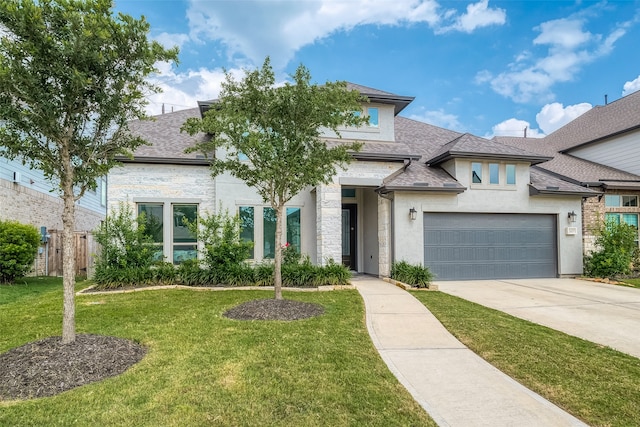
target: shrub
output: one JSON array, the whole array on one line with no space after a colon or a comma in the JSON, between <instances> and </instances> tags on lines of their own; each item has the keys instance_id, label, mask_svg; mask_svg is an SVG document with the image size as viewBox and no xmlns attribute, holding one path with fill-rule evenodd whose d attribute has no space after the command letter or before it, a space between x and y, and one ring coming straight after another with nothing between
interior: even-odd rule
<instances>
[{"instance_id":1,"label":"shrub","mask_svg":"<svg viewBox=\"0 0 640 427\"><path fill-rule=\"evenodd\" d=\"M154 249L152 245L153 241L147 231L144 213L135 219L130 206L120 202L118 210L109 214L105 220L94 232L95 239L102 247L96 263L96 273L102 268L118 268L122 269L150 267L153 262Z\"/></svg>"},{"instance_id":2,"label":"shrub","mask_svg":"<svg viewBox=\"0 0 640 427\"><path fill-rule=\"evenodd\" d=\"M420 265L412 265L405 261L401 261L392 263L391 276L392 279L420 288L428 287L429 283L433 280L433 275L428 267L424 267Z\"/></svg>"},{"instance_id":3,"label":"shrub","mask_svg":"<svg viewBox=\"0 0 640 427\"><path fill-rule=\"evenodd\" d=\"M30 270L34 262L41 239L39 231L33 226L20 223L16 221L4 221L0 220L0 283L11 282L18 278L25 276Z\"/></svg>"},{"instance_id":4,"label":"shrub","mask_svg":"<svg viewBox=\"0 0 640 427\"><path fill-rule=\"evenodd\" d=\"M200 217L197 224L191 223L187 223L189 228L203 244L204 249L203 254L203 260L206 267L213 270L217 269L221 266L235 265L239 265L249 258L253 243L241 239L240 234L240 220L238 216L230 216L227 210L219 213Z\"/></svg>"},{"instance_id":5,"label":"shrub","mask_svg":"<svg viewBox=\"0 0 640 427\"><path fill-rule=\"evenodd\" d=\"M638 249L636 241L638 234L637 228L628 224L622 223L616 223L612 221L606 221L596 229L596 235L595 244L598 249L590 254L585 256L584 261L584 265L585 275L593 277L610 277L627 274L631 271L632 263L637 259L638 253Z\"/></svg>"}]
</instances>

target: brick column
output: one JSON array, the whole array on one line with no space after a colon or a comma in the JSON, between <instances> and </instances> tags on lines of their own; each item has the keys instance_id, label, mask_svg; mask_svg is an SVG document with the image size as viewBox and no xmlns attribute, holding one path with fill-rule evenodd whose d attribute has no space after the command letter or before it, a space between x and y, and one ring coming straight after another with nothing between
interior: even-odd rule
<instances>
[{"instance_id":1,"label":"brick column","mask_svg":"<svg viewBox=\"0 0 640 427\"><path fill-rule=\"evenodd\" d=\"M318 265L326 265L328 259L333 259L336 263L341 263L342 255L342 241L341 218L342 213L341 194L341 186L335 183L331 183L327 185L321 185L316 188L317 231L317 259L316 261Z\"/></svg>"}]
</instances>

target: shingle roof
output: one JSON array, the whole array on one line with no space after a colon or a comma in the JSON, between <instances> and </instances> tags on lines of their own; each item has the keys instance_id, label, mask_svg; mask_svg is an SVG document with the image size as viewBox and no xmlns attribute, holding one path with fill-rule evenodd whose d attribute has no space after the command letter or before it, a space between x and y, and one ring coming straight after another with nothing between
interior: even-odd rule
<instances>
[{"instance_id":1,"label":"shingle roof","mask_svg":"<svg viewBox=\"0 0 640 427\"><path fill-rule=\"evenodd\" d=\"M640 90L603 106L596 106L544 138L547 143L554 146L559 151L567 150L583 145L617 134L640 127Z\"/></svg>"},{"instance_id":2,"label":"shingle roof","mask_svg":"<svg viewBox=\"0 0 640 427\"><path fill-rule=\"evenodd\" d=\"M567 195L569 194L583 196L583 197L594 196L600 194L598 191L565 181L548 173L538 165L530 168L530 185L533 189L533 194L552 194Z\"/></svg>"},{"instance_id":3,"label":"shingle roof","mask_svg":"<svg viewBox=\"0 0 640 427\"><path fill-rule=\"evenodd\" d=\"M581 185L600 185L600 181L614 180L631 181L635 181L640 180L640 176L607 166L601 164L578 158L569 154L560 153L556 147L545 138L540 139L530 138L506 137L495 137L494 140L509 146L529 150L527 151L536 152L546 156L551 156L554 158L537 166L540 168L546 170L557 176L563 177Z\"/></svg>"},{"instance_id":4,"label":"shingle roof","mask_svg":"<svg viewBox=\"0 0 640 427\"><path fill-rule=\"evenodd\" d=\"M453 158L480 158L510 160L525 160L535 164L549 160L551 157L540 156L539 154L502 144L466 133L441 147L427 162L432 165L436 165Z\"/></svg>"},{"instance_id":5,"label":"shingle roof","mask_svg":"<svg viewBox=\"0 0 640 427\"><path fill-rule=\"evenodd\" d=\"M380 191L384 193L396 190L419 191L434 191L460 193L467 189L458 182L458 181L441 168L437 167L430 167L423 163L412 163L401 173L393 175L384 180L383 184Z\"/></svg>"},{"instance_id":6,"label":"shingle roof","mask_svg":"<svg viewBox=\"0 0 640 427\"><path fill-rule=\"evenodd\" d=\"M154 120L144 121L133 121L129 123L129 130L133 134L141 137L153 145L144 145L139 147L134 153L134 159L141 161L148 159L180 159L194 160L199 159L200 153L191 153L187 154L184 152L186 148L192 147L195 143L205 141L207 137L205 133L200 133L192 137L187 133L180 132L180 128L188 118L195 117L200 117L199 108L192 108L162 115L154 116Z\"/></svg>"}]
</instances>

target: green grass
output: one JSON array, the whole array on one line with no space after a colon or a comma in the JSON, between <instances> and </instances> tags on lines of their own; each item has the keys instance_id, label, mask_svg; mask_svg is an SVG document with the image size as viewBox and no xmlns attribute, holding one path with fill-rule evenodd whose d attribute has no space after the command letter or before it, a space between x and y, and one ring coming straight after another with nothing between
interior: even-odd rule
<instances>
[{"instance_id":1,"label":"green grass","mask_svg":"<svg viewBox=\"0 0 640 427\"><path fill-rule=\"evenodd\" d=\"M227 319L221 315L228 309L249 300L272 297L273 291L244 291L200 292L189 290L163 290L107 295L83 295L76 298L77 333L92 333L128 338L144 344L149 350L145 358L122 375L47 398L0 403L0 425L5 426L186 426L209 425L232 426L345 426L436 425L389 372L372 345L365 326L363 302L356 291L285 293L286 298L322 304L327 312L323 316L294 322L263 321L245 322ZM33 285L19 287L24 293L22 297L13 290L0 310L0 352L45 337L60 334L62 295L59 285ZM1 287L2 295L9 288Z\"/></svg>"},{"instance_id":2,"label":"green grass","mask_svg":"<svg viewBox=\"0 0 640 427\"><path fill-rule=\"evenodd\" d=\"M640 418L640 359L616 351L509 315L444 293L414 291L413 293L460 341L489 362L518 381L592 426L637 426Z\"/></svg>"},{"instance_id":3,"label":"green grass","mask_svg":"<svg viewBox=\"0 0 640 427\"><path fill-rule=\"evenodd\" d=\"M640 288L640 279L638 278L634 278L636 279L622 279L621 281L625 284L635 288Z\"/></svg>"}]
</instances>

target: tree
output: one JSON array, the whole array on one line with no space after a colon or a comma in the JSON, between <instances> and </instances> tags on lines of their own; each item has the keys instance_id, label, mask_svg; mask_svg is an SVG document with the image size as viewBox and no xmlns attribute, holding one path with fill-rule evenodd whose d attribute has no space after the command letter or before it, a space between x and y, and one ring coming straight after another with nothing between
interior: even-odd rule
<instances>
[{"instance_id":1,"label":"tree","mask_svg":"<svg viewBox=\"0 0 640 427\"><path fill-rule=\"evenodd\" d=\"M75 341L75 307L74 298L75 266L73 233L75 218L75 204L87 190L96 188L96 179L103 176L116 164L114 156L127 154L145 142L139 138L130 136L127 127L128 120L145 118L146 95L160 90L145 79L149 74L157 71L154 65L157 61L177 61L177 48L165 49L157 42L148 40L149 25L144 18L136 19L124 14L113 17L111 0L0 0L0 27L4 33L0 41L0 153L8 158L17 158L34 168L41 169L57 190L63 201L63 269L64 305L62 343Z\"/></svg>"},{"instance_id":2,"label":"tree","mask_svg":"<svg viewBox=\"0 0 640 427\"><path fill-rule=\"evenodd\" d=\"M346 165L351 159L350 151L358 151L361 145L354 143L337 144L330 148L320 137L323 128L332 130L340 137L339 126L359 126L368 120L360 115L361 103L366 100L356 91L348 90L345 82L328 82L322 86L311 84L311 73L301 64L293 76L293 82L276 88L274 73L270 65L270 61L267 57L262 68L245 72L244 80L237 81L227 72L218 101L202 118L191 118L181 128L192 135L202 131L212 136L210 141L200 143L190 150L212 153L219 149L226 151L226 156L210 158L213 177L225 171L245 182L249 186L255 188L265 203L269 203L276 213L275 248L275 271L274 275L275 299L282 299L281 287L282 281L281 271L282 255L281 240L286 202L306 188L329 182L336 172L336 167Z\"/></svg>"}]
</instances>

